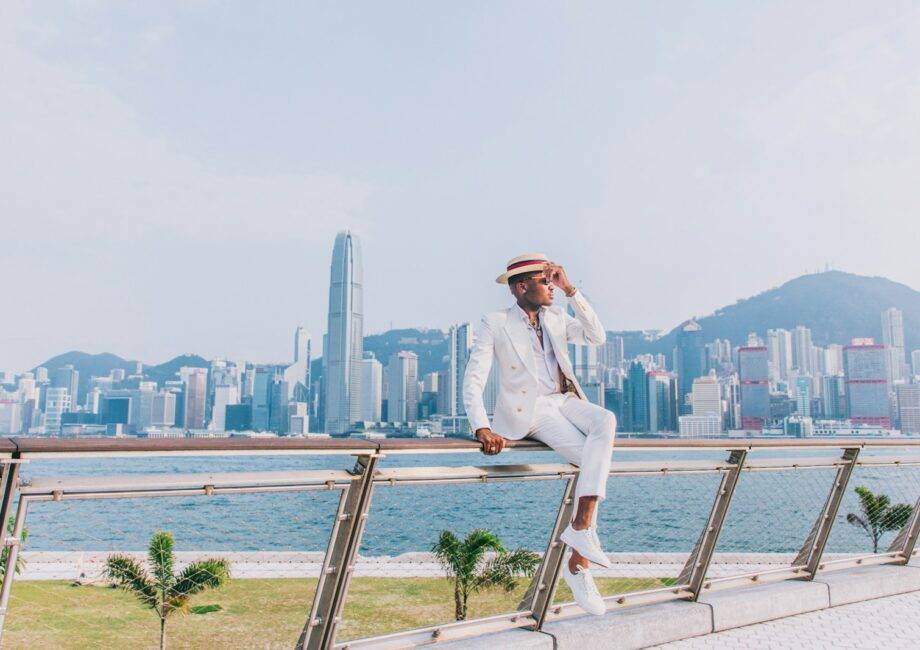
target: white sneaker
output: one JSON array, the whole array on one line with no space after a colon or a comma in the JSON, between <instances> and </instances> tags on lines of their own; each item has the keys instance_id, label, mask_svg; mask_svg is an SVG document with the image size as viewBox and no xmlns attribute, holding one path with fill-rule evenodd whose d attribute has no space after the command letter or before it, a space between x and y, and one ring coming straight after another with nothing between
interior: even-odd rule
<instances>
[{"instance_id":1,"label":"white sneaker","mask_svg":"<svg viewBox=\"0 0 920 650\"><path fill-rule=\"evenodd\" d=\"M611 564L609 559L601 547L599 539L592 526L581 530L575 530L570 523L560 536L561 541L587 559L591 562L606 568L610 568Z\"/></svg>"},{"instance_id":2,"label":"white sneaker","mask_svg":"<svg viewBox=\"0 0 920 650\"><path fill-rule=\"evenodd\" d=\"M580 568L574 575L569 569L569 561L565 559L563 569L563 578L571 590L575 601L580 607L588 613L597 616L604 615L606 611L606 606L588 569Z\"/></svg>"}]
</instances>

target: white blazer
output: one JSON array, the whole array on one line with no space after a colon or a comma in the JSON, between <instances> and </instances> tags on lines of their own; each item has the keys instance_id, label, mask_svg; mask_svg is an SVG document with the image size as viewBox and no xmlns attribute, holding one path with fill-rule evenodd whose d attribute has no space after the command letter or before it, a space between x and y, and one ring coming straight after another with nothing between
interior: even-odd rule
<instances>
[{"instance_id":1,"label":"white blazer","mask_svg":"<svg viewBox=\"0 0 920 650\"><path fill-rule=\"evenodd\" d=\"M463 392L464 405L472 431L482 428L490 428L507 439L521 439L527 435L532 423L538 388L536 365L527 324L519 316L519 308L516 304L509 308L484 315L476 334L464 377ZM580 398L586 398L575 377L568 351L568 344L599 345L605 342L606 332L598 317L579 290L569 300L577 317L571 317L562 307L552 306L544 309L542 315L543 331L550 338L557 361L565 377L572 381ZM490 425L483 399L483 393L494 359L498 364L499 385L493 425Z\"/></svg>"}]
</instances>

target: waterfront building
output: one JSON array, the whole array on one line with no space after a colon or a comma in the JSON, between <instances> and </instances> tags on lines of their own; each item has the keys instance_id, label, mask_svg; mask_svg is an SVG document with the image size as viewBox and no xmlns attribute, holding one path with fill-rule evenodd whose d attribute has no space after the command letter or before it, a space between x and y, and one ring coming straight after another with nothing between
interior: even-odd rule
<instances>
[{"instance_id":1,"label":"waterfront building","mask_svg":"<svg viewBox=\"0 0 920 650\"><path fill-rule=\"evenodd\" d=\"M206 409L208 368L182 367L179 372L184 384L184 426L188 429L204 429L206 424Z\"/></svg>"},{"instance_id":2,"label":"waterfront building","mask_svg":"<svg viewBox=\"0 0 920 650\"><path fill-rule=\"evenodd\" d=\"M67 410L76 410L79 403L78 390L79 392L79 372L73 366L68 364L61 368L55 369L50 372L50 377L51 387L56 388L65 388L70 398L70 404Z\"/></svg>"},{"instance_id":3,"label":"waterfront building","mask_svg":"<svg viewBox=\"0 0 920 650\"><path fill-rule=\"evenodd\" d=\"M239 392L237 386L233 385L220 385L215 387L214 391L212 417L208 429L212 431L226 431L226 411L228 406L239 403Z\"/></svg>"},{"instance_id":4,"label":"waterfront building","mask_svg":"<svg viewBox=\"0 0 920 650\"><path fill-rule=\"evenodd\" d=\"M277 367L269 365L259 365L254 368L253 387L251 399L251 426L254 431L268 431L270 426L271 387L277 373Z\"/></svg>"},{"instance_id":5,"label":"waterfront building","mask_svg":"<svg viewBox=\"0 0 920 650\"><path fill-rule=\"evenodd\" d=\"M691 410L689 399L693 384L693 380L704 375L705 359L705 353L702 326L694 319L690 319L682 324L678 329L675 353L675 367L678 379L678 408L680 414L689 414Z\"/></svg>"},{"instance_id":6,"label":"waterfront building","mask_svg":"<svg viewBox=\"0 0 920 650\"><path fill-rule=\"evenodd\" d=\"M788 330L782 329L768 329L766 343L768 350L768 359L770 363L771 380L775 383L788 379L789 371L793 368L792 335Z\"/></svg>"},{"instance_id":7,"label":"waterfront building","mask_svg":"<svg viewBox=\"0 0 920 650\"><path fill-rule=\"evenodd\" d=\"M381 420L382 414L382 395L383 371L382 364L374 357L373 353L367 352L361 362L361 403L362 409L361 420L376 422Z\"/></svg>"},{"instance_id":8,"label":"waterfront building","mask_svg":"<svg viewBox=\"0 0 920 650\"><path fill-rule=\"evenodd\" d=\"M176 418L176 393L166 390L161 390L153 397L151 422L152 426L161 427L171 427L175 426Z\"/></svg>"},{"instance_id":9,"label":"waterfront building","mask_svg":"<svg viewBox=\"0 0 920 650\"><path fill-rule=\"evenodd\" d=\"M252 409L251 404L247 403L241 404L231 404L226 407L225 426L225 431L248 431L252 429Z\"/></svg>"},{"instance_id":10,"label":"waterfront building","mask_svg":"<svg viewBox=\"0 0 920 650\"><path fill-rule=\"evenodd\" d=\"M647 372L649 409L648 418L649 422L648 431L653 433L677 431L678 426L677 419L677 382L675 377L666 371L656 370Z\"/></svg>"},{"instance_id":11,"label":"waterfront building","mask_svg":"<svg viewBox=\"0 0 920 650\"><path fill-rule=\"evenodd\" d=\"M721 420L722 414L722 405L720 385L714 370L709 375L695 379L693 383L691 394L691 413L695 416L700 416L717 415Z\"/></svg>"},{"instance_id":12,"label":"waterfront building","mask_svg":"<svg viewBox=\"0 0 920 650\"><path fill-rule=\"evenodd\" d=\"M738 355L739 367L741 422L741 428L748 430L762 430L770 416L769 369L767 348L763 346L739 348Z\"/></svg>"},{"instance_id":13,"label":"waterfront building","mask_svg":"<svg viewBox=\"0 0 920 650\"><path fill-rule=\"evenodd\" d=\"M899 427L902 433L906 435L920 435L920 384L915 383L913 384L901 384L896 387Z\"/></svg>"},{"instance_id":14,"label":"waterfront building","mask_svg":"<svg viewBox=\"0 0 920 650\"><path fill-rule=\"evenodd\" d=\"M823 416L828 419L846 419L845 377L841 374L823 377L823 391L822 395L823 405Z\"/></svg>"},{"instance_id":15,"label":"waterfront building","mask_svg":"<svg viewBox=\"0 0 920 650\"><path fill-rule=\"evenodd\" d=\"M649 432L649 397L646 367L640 362L635 361L630 364L627 378L624 383L624 413L627 417L623 430L633 432Z\"/></svg>"},{"instance_id":16,"label":"waterfront building","mask_svg":"<svg viewBox=\"0 0 920 650\"><path fill-rule=\"evenodd\" d=\"M814 354L813 350L812 333L810 329L800 325L795 327L792 334L793 342L793 366L798 369L800 374L811 374L814 370L813 358Z\"/></svg>"},{"instance_id":17,"label":"waterfront building","mask_svg":"<svg viewBox=\"0 0 920 650\"><path fill-rule=\"evenodd\" d=\"M881 316L882 328L882 343L886 347L889 357L889 382L901 381L907 378L907 373L905 365L905 348L903 314L899 309L892 307L882 312Z\"/></svg>"},{"instance_id":18,"label":"waterfront building","mask_svg":"<svg viewBox=\"0 0 920 650\"><path fill-rule=\"evenodd\" d=\"M448 410L445 414L455 417L466 416L465 409L463 402L463 379L469 358L473 340L472 324L468 322L452 325L449 331L449 357L448 380L449 384L446 388L448 396Z\"/></svg>"},{"instance_id":19,"label":"waterfront building","mask_svg":"<svg viewBox=\"0 0 920 650\"><path fill-rule=\"evenodd\" d=\"M325 394L323 407L325 419L324 432L335 435L343 435L349 430L351 423L359 420L362 414L360 401L361 391L361 379L360 364L363 357L363 271L360 241L357 236L346 230L338 234L335 240L330 270L329 306L326 335L323 348L324 377L323 381Z\"/></svg>"},{"instance_id":20,"label":"waterfront building","mask_svg":"<svg viewBox=\"0 0 920 650\"><path fill-rule=\"evenodd\" d=\"M911 358L912 372L915 377L920 377L920 349L914 350L911 354Z\"/></svg>"},{"instance_id":21,"label":"waterfront building","mask_svg":"<svg viewBox=\"0 0 920 650\"><path fill-rule=\"evenodd\" d=\"M309 431L309 425L308 404L303 402L288 402L288 416L287 431L288 435L297 436L306 435Z\"/></svg>"},{"instance_id":22,"label":"waterfront building","mask_svg":"<svg viewBox=\"0 0 920 650\"><path fill-rule=\"evenodd\" d=\"M890 357L885 346L876 344L872 339L854 339L852 343L844 348L845 381L848 417L855 423L876 425L887 428L891 426L889 394L890 390L888 362Z\"/></svg>"},{"instance_id":23,"label":"waterfront building","mask_svg":"<svg viewBox=\"0 0 920 650\"><path fill-rule=\"evenodd\" d=\"M275 433L282 434L287 433L288 420L289 388L288 383L283 377L283 372L279 370L272 378L269 390L269 396L268 413L269 421L268 430Z\"/></svg>"},{"instance_id":24,"label":"waterfront building","mask_svg":"<svg viewBox=\"0 0 920 650\"><path fill-rule=\"evenodd\" d=\"M811 417L812 383L811 377L807 376L799 376L796 380L795 388L796 390L796 410L799 415L803 417Z\"/></svg>"},{"instance_id":25,"label":"waterfront building","mask_svg":"<svg viewBox=\"0 0 920 650\"><path fill-rule=\"evenodd\" d=\"M418 393L417 374L418 356L412 351L401 351L392 354L387 367L387 396L388 408L387 421L392 422L404 422L415 421L417 417Z\"/></svg>"},{"instance_id":26,"label":"waterfront building","mask_svg":"<svg viewBox=\"0 0 920 650\"><path fill-rule=\"evenodd\" d=\"M17 399L4 398L6 399L0 399L0 434L13 435L20 433L22 426L22 420L21 405Z\"/></svg>"},{"instance_id":27,"label":"waterfront building","mask_svg":"<svg viewBox=\"0 0 920 650\"><path fill-rule=\"evenodd\" d=\"M311 344L309 332L303 327L297 327L295 331L293 363L286 367L283 372L283 378L287 382L288 390L287 400L309 403L311 379L310 367L311 359Z\"/></svg>"},{"instance_id":28,"label":"waterfront building","mask_svg":"<svg viewBox=\"0 0 920 650\"><path fill-rule=\"evenodd\" d=\"M45 433L48 435L60 435L62 420L62 415L71 410L71 396L67 388L63 387L50 387L46 389L44 414L45 412Z\"/></svg>"},{"instance_id":29,"label":"waterfront building","mask_svg":"<svg viewBox=\"0 0 920 650\"><path fill-rule=\"evenodd\" d=\"M102 396L100 400L100 405L99 420L101 424L110 425L126 425L130 423L131 415L131 395L117 394L115 390ZM117 393L122 393L125 391L117 391Z\"/></svg>"},{"instance_id":30,"label":"waterfront building","mask_svg":"<svg viewBox=\"0 0 920 650\"><path fill-rule=\"evenodd\" d=\"M695 415L689 415L679 416L679 437L692 438L716 437L722 435L722 417L719 415Z\"/></svg>"}]
</instances>

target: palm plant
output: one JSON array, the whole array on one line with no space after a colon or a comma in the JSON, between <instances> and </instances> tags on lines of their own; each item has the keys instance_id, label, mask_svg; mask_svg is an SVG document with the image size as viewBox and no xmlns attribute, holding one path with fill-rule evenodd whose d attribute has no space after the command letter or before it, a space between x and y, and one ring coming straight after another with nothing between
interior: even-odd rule
<instances>
[{"instance_id":1,"label":"palm plant","mask_svg":"<svg viewBox=\"0 0 920 650\"><path fill-rule=\"evenodd\" d=\"M148 551L148 562L151 573L135 558L122 553L108 556L104 573L116 586L131 592L147 607L155 610L160 620L160 649L165 650L166 644L165 629L167 617L175 611L185 612L188 608L188 602L191 596L207 589L221 586L230 579L229 561L221 558L209 558L189 565L177 575L173 572L174 558L172 533L161 531L152 536Z\"/></svg>"},{"instance_id":2,"label":"palm plant","mask_svg":"<svg viewBox=\"0 0 920 650\"><path fill-rule=\"evenodd\" d=\"M3 545L0 555L0 579L5 574L10 550L11 546ZM22 553L19 553L16 560L15 573L20 574L25 564L25 561ZM15 517L9 517L7 524L7 531L8 535L13 536L15 525ZM28 530L24 527L20 536L20 550L28 536Z\"/></svg>"},{"instance_id":3,"label":"palm plant","mask_svg":"<svg viewBox=\"0 0 920 650\"><path fill-rule=\"evenodd\" d=\"M516 577L531 577L540 562L540 557L535 553L526 549L507 551L494 533L481 529L471 531L463 541L450 531L443 531L438 540L432 547L432 551L446 570L448 579L454 583L455 620L465 620L468 612L468 599L470 594L489 587L498 586L510 593L517 585ZM489 557L488 552L494 553Z\"/></svg>"},{"instance_id":4,"label":"palm plant","mask_svg":"<svg viewBox=\"0 0 920 650\"><path fill-rule=\"evenodd\" d=\"M868 487L860 486L855 489L860 501L860 513L850 513L845 517L848 523L862 527L871 538L873 543L873 552L877 554L881 536L886 532L899 530L905 526L911 517L913 509L909 504L891 504L891 498L884 494L874 494Z\"/></svg>"}]
</instances>

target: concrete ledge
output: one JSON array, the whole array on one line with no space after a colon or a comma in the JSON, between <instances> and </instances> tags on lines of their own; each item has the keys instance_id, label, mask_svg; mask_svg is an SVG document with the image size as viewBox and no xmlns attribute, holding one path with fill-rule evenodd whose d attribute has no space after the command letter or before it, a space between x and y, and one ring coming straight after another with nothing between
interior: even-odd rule
<instances>
[{"instance_id":1,"label":"concrete ledge","mask_svg":"<svg viewBox=\"0 0 920 650\"><path fill-rule=\"evenodd\" d=\"M582 617L546 624L543 630L556 637L558 650L583 650L591 648L637 649L710 633L712 629L712 618L709 606L683 601L643 606L611 612L601 617Z\"/></svg>"},{"instance_id":2,"label":"concrete ledge","mask_svg":"<svg viewBox=\"0 0 920 650\"><path fill-rule=\"evenodd\" d=\"M828 585L831 607L920 590L920 566L912 565L904 565L896 566L883 565L879 566L859 567L838 572L818 573L813 582Z\"/></svg>"},{"instance_id":3,"label":"concrete ledge","mask_svg":"<svg viewBox=\"0 0 920 650\"><path fill-rule=\"evenodd\" d=\"M436 647L453 650L480 650L484 648L494 648L531 650L554 650L553 638L547 634L519 629L514 629L507 631L438 644Z\"/></svg>"},{"instance_id":4,"label":"concrete ledge","mask_svg":"<svg viewBox=\"0 0 920 650\"><path fill-rule=\"evenodd\" d=\"M813 582L788 581L753 587L745 587L717 592L701 597L698 601L712 607L713 632L720 631L827 608L830 604L827 585Z\"/></svg>"}]
</instances>

